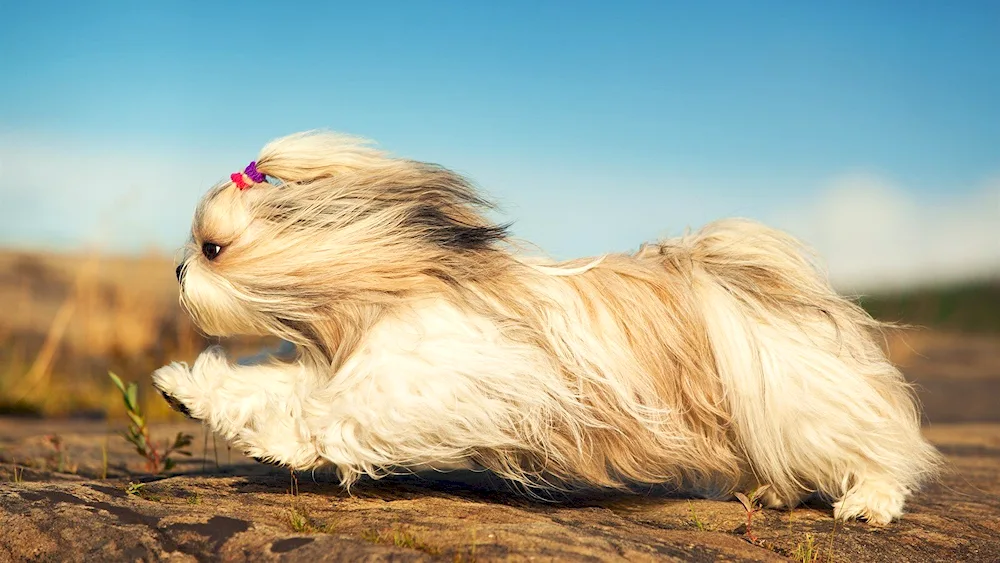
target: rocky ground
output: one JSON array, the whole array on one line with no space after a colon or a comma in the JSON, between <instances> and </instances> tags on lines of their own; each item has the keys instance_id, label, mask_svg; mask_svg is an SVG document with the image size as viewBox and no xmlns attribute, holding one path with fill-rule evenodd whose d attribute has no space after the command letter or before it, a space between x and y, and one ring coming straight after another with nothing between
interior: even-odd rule
<instances>
[{"instance_id":1,"label":"rocky ground","mask_svg":"<svg viewBox=\"0 0 1000 563\"><path fill-rule=\"evenodd\" d=\"M146 474L141 459L118 434L120 422L0 419L0 561L157 561L161 560L336 561L773 561L1000 561L1000 409L995 391L1000 378L997 340L935 339L917 343L900 363L920 386L931 422L925 434L946 454L949 464L941 480L914 496L902 521L884 527L834 522L829 507L818 505L787 511L766 510L754 515L748 531L747 514L740 503L688 499L657 492L629 495L589 495L546 504L518 497L488 475L469 473L399 477L361 484L348 496L326 474L298 475L245 460L205 435L198 424L157 425L155 435L163 440L179 431L194 434L193 453L164 477Z\"/></svg>"}]
</instances>

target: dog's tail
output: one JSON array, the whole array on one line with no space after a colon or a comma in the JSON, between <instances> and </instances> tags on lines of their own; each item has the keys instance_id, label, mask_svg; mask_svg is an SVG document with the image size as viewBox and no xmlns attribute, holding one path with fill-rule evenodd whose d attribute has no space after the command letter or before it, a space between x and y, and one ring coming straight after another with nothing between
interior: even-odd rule
<instances>
[{"instance_id":1,"label":"dog's tail","mask_svg":"<svg viewBox=\"0 0 1000 563\"><path fill-rule=\"evenodd\" d=\"M787 234L745 219L714 222L697 233L659 245L659 254L670 260L689 260L695 294L699 302L732 422L734 438L746 455L760 484L770 484L778 498L791 502L814 490L836 498L865 478L889 478L905 490L912 490L933 470L939 455L920 435L920 414L911 388L886 357L880 344L883 326L860 307L836 293L809 249Z\"/></svg>"}]
</instances>

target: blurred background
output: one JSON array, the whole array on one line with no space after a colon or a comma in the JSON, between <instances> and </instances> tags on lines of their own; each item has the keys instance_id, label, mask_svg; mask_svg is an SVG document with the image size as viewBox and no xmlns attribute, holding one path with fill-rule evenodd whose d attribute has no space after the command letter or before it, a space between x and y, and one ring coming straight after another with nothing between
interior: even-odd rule
<instances>
[{"instance_id":1,"label":"blurred background","mask_svg":"<svg viewBox=\"0 0 1000 563\"><path fill-rule=\"evenodd\" d=\"M461 2L297 3L295 7L259 2L7 2L2 5L0 104L0 414L103 417L121 410L105 372L147 383L150 371L172 360L191 360L207 343L179 310L172 263L175 250L185 242L196 200L212 184L243 168L270 138L319 127L369 137L394 154L438 163L466 174L497 200L517 236L529 240L557 259L635 249L644 240L677 234L723 216L747 216L789 230L821 252L836 288L859 299L877 317L921 326L889 338L890 353L920 387L933 421L1000 416L984 392L1000 394L1000 55L1000 2L798 2L765 0L756 2ZM165 403L149 394L142 399L153 416L169 416ZM230 343L251 350L257 341Z\"/></svg>"}]
</instances>

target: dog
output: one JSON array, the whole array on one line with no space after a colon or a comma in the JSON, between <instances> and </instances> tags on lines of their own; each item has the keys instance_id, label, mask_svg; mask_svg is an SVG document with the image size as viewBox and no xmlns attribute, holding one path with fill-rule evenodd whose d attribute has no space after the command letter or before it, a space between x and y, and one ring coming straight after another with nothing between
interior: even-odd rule
<instances>
[{"instance_id":1,"label":"dog","mask_svg":"<svg viewBox=\"0 0 1000 563\"><path fill-rule=\"evenodd\" d=\"M483 468L531 492L665 484L713 499L766 486L761 498L765 507L794 507L813 494L831 502L836 517L885 524L902 515L906 499L934 474L941 456L921 435L919 406L909 385L886 357L880 344L884 326L832 289L811 251L787 234L746 219L723 219L680 237L644 244L636 252L561 262L526 257L506 226L488 218L495 207L465 178L441 166L393 157L360 139L327 132L305 132L271 141L247 168L207 191L194 216L191 239L177 268L181 305L209 336L269 335L289 343L285 354L237 365L218 347L209 348L190 366L175 362L153 373L154 386L178 409L203 422L254 458L300 470L332 466L345 488L361 477L424 469Z\"/></svg>"}]
</instances>

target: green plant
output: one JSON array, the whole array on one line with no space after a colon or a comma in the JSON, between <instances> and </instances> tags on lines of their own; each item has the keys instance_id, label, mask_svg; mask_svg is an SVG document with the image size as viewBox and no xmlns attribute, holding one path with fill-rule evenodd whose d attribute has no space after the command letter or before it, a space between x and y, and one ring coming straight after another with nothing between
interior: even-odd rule
<instances>
[{"instance_id":1,"label":"green plant","mask_svg":"<svg viewBox=\"0 0 1000 563\"><path fill-rule=\"evenodd\" d=\"M752 519L754 515L762 509L759 502L760 496L770 487L769 483L758 487L749 493L749 495L739 492L734 492L734 496L739 500L745 509L747 514L746 529L745 533L747 538L754 544L758 544L758 539L754 534L752 528Z\"/></svg>"},{"instance_id":2,"label":"green plant","mask_svg":"<svg viewBox=\"0 0 1000 563\"><path fill-rule=\"evenodd\" d=\"M693 504L689 500L689 509L692 521L699 530L704 531L705 527L704 525L695 512Z\"/></svg>"},{"instance_id":3,"label":"green plant","mask_svg":"<svg viewBox=\"0 0 1000 563\"><path fill-rule=\"evenodd\" d=\"M201 498L198 493L193 493L186 498L187 503L192 505L201 504Z\"/></svg>"},{"instance_id":4,"label":"green plant","mask_svg":"<svg viewBox=\"0 0 1000 563\"><path fill-rule=\"evenodd\" d=\"M293 531L299 533L313 533L314 528L309 519L307 514L293 507L290 511L290 524Z\"/></svg>"},{"instance_id":5,"label":"green plant","mask_svg":"<svg viewBox=\"0 0 1000 563\"><path fill-rule=\"evenodd\" d=\"M160 502L160 497L145 488L145 483L139 482L132 482L130 481L125 490L126 494L139 497L145 500Z\"/></svg>"},{"instance_id":6,"label":"green plant","mask_svg":"<svg viewBox=\"0 0 1000 563\"><path fill-rule=\"evenodd\" d=\"M156 474L164 470L168 471L174 467L175 463L169 456L173 454L191 456L190 452L183 449L191 444L193 436L179 432L172 443L165 441L162 451L150 438L149 427L138 404L138 387L136 383L129 382L127 387L116 374L109 372L109 376L122 396L130 422L128 429L123 435L125 439L135 446L137 453L145 458L148 472Z\"/></svg>"},{"instance_id":7,"label":"green plant","mask_svg":"<svg viewBox=\"0 0 1000 563\"><path fill-rule=\"evenodd\" d=\"M292 507L289 514L289 522L291 529L295 532L304 534L331 533L335 530L335 525L332 523L325 524L310 517L306 510Z\"/></svg>"},{"instance_id":8,"label":"green plant","mask_svg":"<svg viewBox=\"0 0 1000 563\"><path fill-rule=\"evenodd\" d=\"M805 543L799 543L793 554L794 559L802 563L814 563L818 560L819 554L813 534L807 533Z\"/></svg>"}]
</instances>

